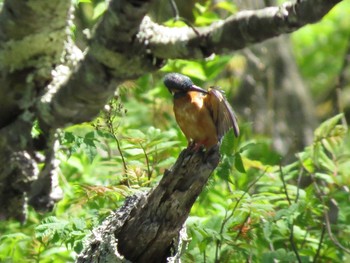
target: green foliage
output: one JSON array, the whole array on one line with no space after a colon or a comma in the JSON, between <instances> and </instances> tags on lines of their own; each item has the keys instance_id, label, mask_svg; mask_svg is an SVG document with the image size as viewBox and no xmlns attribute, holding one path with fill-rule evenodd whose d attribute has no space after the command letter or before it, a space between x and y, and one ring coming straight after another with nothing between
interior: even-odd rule
<instances>
[{"instance_id":1,"label":"green foliage","mask_svg":"<svg viewBox=\"0 0 350 263\"><path fill-rule=\"evenodd\" d=\"M321 23L306 26L296 32L291 36L294 43L295 54L299 67L309 86L315 95L321 96L328 93L331 88L333 88L337 81L337 77L341 68L350 37L350 22L348 18L350 7L350 1L344 1L338 5L328 14L325 17Z\"/></svg>"},{"instance_id":2,"label":"green foliage","mask_svg":"<svg viewBox=\"0 0 350 263\"><path fill-rule=\"evenodd\" d=\"M88 227L85 220L77 218L75 218L70 221L59 219L55 217L51 216L44 219L35 229L36 238L43 246L45 248L49 247L51 244L55 244L59 242L63 242L67 249L73 249L77 254L81 251L83 247L82 240L85 236L89 234Z\"/></svg>"},{"instance_id":3,"label":"green foliage","mask_svg":"<svg viewBox=\"0 0 350 263\"><path fill-rule=\"evenodd\" d=\"M328 226L333 232L327 235L334 235L338 231L342 232L341 236L349 235L348 221L350 217L349 209L342 210L331 225L326 219L332 216L329 211L329 201L337 195L336 201L340 203L345 201L344 195L350 196L342 190L342 198L338 194L345 179L349 183L348 168L345 164L350 160L342 157L349 154L349 145L344 145L344 141L348 139L348 132L344 126L338 124L344 115L340 114L326 121L316 129L314 143L298 154L298 160L291 164L282 167L277 163L271 166L252 161L246 148L235 148L233 143L229 148L226 140L230 134L224 139L222 148L223 158L222 163L213 176L208 190L203 193L191 212L192 216L188 220L189 231L192 241L185 256L186 262L197 262L198 258L203 262L244 262L247 258L251 258L253 262L273 262L278 259L287 262L294 262L298 260L302 262L322 261L341 262L348 256L345 251L338 248L332 239L325 235L324 231ZM242 169L233 160L237 158L237 152L242 153ZM301 187L300 182L310 177L311 184ZM339 236L344 246L348 246L348 241ZM269 153L265 151L260 154L265 155ZM230 153L230 158L224 155ZM331 251L339 253L328 253Z\"/></svg>"},{"instance_id":4,"label":"green foliage","mask_svg":"<svg viewBox=\"0 0 350 263\"><path fill-rule=\"evenodd\" d=\"M350 184L350 137L345 125L338 124L343 120L343 115L337 115L321 124L315 131L313 143L297 154L294 162L284 166L280 165L281 156L272 150L271 139L253 133L247 123L240 119L241 135L237 140L231 130L223 139L220 151L222 156L220 164L195 204L187 221L188 233L191 239L186 252L183 256L183 262L297 262L345 262L350 259L342 247L349 247L350 223L349 193L347 188ZM178 72L188 75L199 85L206 87L214 84L223 86L228 98L234 97L241 80L233 75L242 70L246 62L243 56L237 54L230 56L216 56L206 61L169 61L159 74L148 74L131 83L125 83L93 123L87 123L68 128L60 134L60 184L64 191L64 199L58 203L52 213L40 215L31 210L27 222L23 226L14 221L0 222L0 262L72 262L81 250L84 239L110 212L121 206L126 196L138 191L147 191L159 181L165 169L170 167L187 143L185 138L177 126L172 113L171 95L163 86L161 78L164 72ZM344 19L349 14L349 2L345 1L327 16L322 23L306 27L293 34L294 51L301 71L315 94L321 96L332 86L342 62L345 46L349 38L349 19ZM221 1L215 5L210 1L203 1L195 5L195 25L206 25L219 18L218 11L226 16L237 11L231 1ZM78 0L74 3L80 10L84 26L91 27L105 10L105 2L94 0ZM35 137L41 134L36 125L31 134ZM338 213L329 204L336 200Z\"/></svg>"}]
</instances>

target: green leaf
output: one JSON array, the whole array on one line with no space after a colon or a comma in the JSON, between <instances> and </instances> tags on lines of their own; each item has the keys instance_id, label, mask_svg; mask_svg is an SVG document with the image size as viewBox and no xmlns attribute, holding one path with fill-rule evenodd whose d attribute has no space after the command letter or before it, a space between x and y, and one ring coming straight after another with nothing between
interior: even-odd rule
<instances>
[{"instance_id":1,"label":"green leaf","mask_svg":"<svg viewBox=\"0 0 350 263\"><path fill-rule=\"evenodd\" d=\"M129 155L133 156L144 155L144 153L142 149L138 148L133 148L131 149L124 149L123 151Z\"/></svg>"},{"instance_id":2,"label":"green leaf","mask_svg":"<svg viewBox=\"0 0 350 263\"><path fill-rule=\"evenodd\" d=\"M274 217L275 220L279 220L283 218L288 219L286 220L290 221L298 215L301 213L298 211L299 207L299 203L293 203L293 204L288 207L289 208L282 209L278 211L277 212Z\"/></svg>"},{"instance_id":3,"label":"green leaf","mask_svg":"<svg viewBox=\"0 0 350 263\"><path fill-rule=\"evenodd\" d=\"M228 63L232 58L231 54L230 56L216 56L211 60L206 63L204 69L208 79L213 79L224 70Z\"/></svg>"},{"instance_id":4,"label":"green leaf","mask_svg":"<svg viewBox=\"0 0 350 263\"><path fill-rule=\"evenodd\" d=\"M232 182L232 181L230 177L231 170L232 164L232 157L224 156L221 163L220 164L217 169L217 175L225 181L227 181Z\"/></svg>"},{"instance_id":5,"label":"green leaf","mask_svg":"<svg viewBox=\"0 0 350 263\"><path fill-rule=\"evenodd\" d=\"M238 171L242 173L246 173L246 171L243 164L242 158L240 154L241 153L236 153L235 156L235 167Z\"/></svg>"},{"instance_id":6,"label":"green leaf","mask_svg":"<svg viewBox=\"0 0 350 263\"><path fill-rule=\"evenodd\" d=\"M172 165L176 162L176 158L174 157L171 157L167 158L161 161L156 165L159 167L168 167Z\"/></svg>"},{"instance_id":7,"label":"green leaf","mask_svg":"<svg viewBox=\"0 0 350 263\"><path fill-rule=\"evenodd\" d=\"M94 20L98 18L106 11L107 7L106 1L102 1L100 2L95 6L92 19Z\"/></svg>"},{"instance_id":8,"label":"green leaf","mask_svg":"<svg viewBox=\"0 0 350 263\"><path fill-rule=\"evenodd\" d=\"M97 151L95 146L86 145L85 148L85 153L87 156L90 163L92 163L97 154Z\"/></svg>"},{"instance_id":9,"label":"green leaf","mask_svg":"<svg viewBox=\"0 0 350 263\"><path fill-rule=\"evenodd\" d=\"M234 133L232 129L230 129L225 135L222 140L220 150L221 154L229 155L233 155L234 151L234 144L235 138Z\"/></svg>"},{"instance_id":10,"label":"green leaf","mask_svg":"<svg viewBox=\"0 0 350 263\"><path fill-rule=\"evenodd\" d=\"M272 224L270 222L266 222L263 227L263 232L265 239L269 242L271 242L271 239L270 238L272 234Z\"/></svg>"},{"instance_id":11,"label":"green leaf","mask_svg":"<svg viewBox=\"0 0 350 263\"><path fill-rule=\"evenodd\" d=\"M318 163L319 167L321 167L328 170L328 171L333 172L335 171L336 167L335 168L335 163L330 159L324 151L319 151L318 155L318 159L314 161Z\"/></svg>"},{"instance_id":12,"label":"green leaf","mask_svg":"<svg viewBox=\"0 0 350 263\"><path fill-rule=\"evenodd\" d=\"M318 141L325 137L328 137L335 128L338 122L343 118L343 114L341 113L329 119L324 122L316 129L314 133L315 137L315 141Z\"/></svg>"},{"instance_id":13,"label":"green leaf","mask_svg":"<svg viewBox=\"0 0 350 263\"><path fill-rule=\"evenodd\" d=\"M17 232L19 233L15 233L3 235L0 238L0 240L3 241L7 239L20 240L25 240L30 239L30 236L27 235L23 233Z\"/></svg>"},{"instance_id":14,"label":"green leaf","mask_svg":"<svg viewBox=\"0 0 350 263\"><path fill-rule=\"evenodd\" d=\"M197 62L193 62L186 65L182 68L182 72L183 74L188 76L192 78L192 77L198 79L202 80L206 80L207 78L207 77L203 68L202 65Z\"/></svg>"},{"instance_id":15,"label":"green leaf","mask_svg":"<svg viewBox=\"0 0 350 263\"><path fill-rule=\"evenodd\" d=\"M59 240L59 233L62 233L64 229L68 224L68 221L63 220L59 220L59 219L53 216L52 216L45 218L40 225L38 225L35 229L35 234L37 239L43 240L44 237L50 241L55 241Z\"/></svg>"},{"instance_id":16,"label":"green leaf","mask_svg":"<svg viewBox=\"0 0 350 263\"><path fill-rule=\"evenodd\" d=\"M345 127L342 125L336 125L332 131L330 133L328 137L321 139L322 145L331 153L335 153L336 151L342 144L346 135L347 131L346 127Z\"/></svg>"},{"instance_id":17,"label":"green leaf","mask_svg":"<svg viewBox=\"0 0 350 263\"><path fill-rule=\"evenodd\" d=\"M31 137L33 138L37 138L42 132L40 128L37 120L35 120L32 127L31 132Z\"/></svg>"},{"instance_id":18,"label":"green leaf","mask_svg":"<svg viewBox=\"0 0 350 263\"><path fill-rule=\"evenodd\" d=\"M288 252L284 249L282 248L280 248L273 252L272 252L274 259L281 260L284 262L295 262L296 258L294 253L292 252Z\"/></svg>"},{"instance_id":19,"label":"green leaf","mask_svg":"<svg viewBox=\"0 0 350 263\"><path fill-rule=\"evenodd\" d=\"M141 130L137 129L128 129L127 134L129 136L136 139L145 139L147 138L145 132L144 134Z\"/></svg>"},{"instance_id":20,"label":"green leaf","mask_svg":"<svg viewBox=\"0 0 350 263\"><path fill-rule=\"evenodd\" d=\"M76 136L71 132L64 132L64 138L63 136L64 140L63 143L71 143L75 142L76 138Z\"/></svg>"},{"instance_id":21,"label":"green leaf","mask_svg":"<svg viewBox=\"0 0 350 263\"><path fill-rule=\"evenodd\" d=\"M149 153L147 154L152 154L158 152L158 153L168 149L174 146L174 145L178 145L180 143L177 141L169 141L167 142L162 142L158 143L147 151Z\"/></svg>"},{"instance_id":22,"label":"green leaf","mask_svg":"<svg viewBox=\"0 0 350 263\"><path fill-rule=\"evenodd\" d=\"M237 8L235 4L232 2L227 1L223 1L218 3L215 5L215 9L216 8L222 9L231 13L232 14L236 13L237 12Z\"/></svg>"},{"instance_id":23,"label":"green leaf","mask_svg":"<svg viewBox=\"0 0 350 263\"><path fill-rule=\"evenodd\" d=\"M323 180L330 184L333 184L334 182L334 176L324 173L315 173L315 177Z\"/></svg>"}]
</instances>

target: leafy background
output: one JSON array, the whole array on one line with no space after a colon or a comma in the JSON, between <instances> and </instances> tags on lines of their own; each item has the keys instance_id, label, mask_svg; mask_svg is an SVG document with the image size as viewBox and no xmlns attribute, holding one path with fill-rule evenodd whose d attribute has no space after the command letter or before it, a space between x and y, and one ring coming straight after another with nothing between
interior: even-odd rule
<instances>
[{"instance_id":1,"label":"leafy background","mask_svg":"<svg viewBox=\"0 0 350 263\"><path fill-rule=\"evenodd\" d=\"M252 132L251 124L240 118L242 133L239 139L234 139L232 131L225 137L221 148L222 160L205 189L196 202L187 221L188 249L183 256L183 262L350 262L350 256L346 252L350 247L350 208L349 204L350 166L350 138L342 114L331 116L331 109L323 103L318 103L319 115L327 118L314 132L314 142L296 154L293 162L287 165L280 164L283 157L271 148L271 139ZM174 163L179 153L186 145L186 140L177 126L172 113L172 98L161 82L165 72L180 72L193 78L197 84L220 83L226 91L229 100L233 96L240 80L229 86L219 73L234 61L238 65L244 64L244 58L237 54L227 56L219 56L207 61L170 61L160 72L146 75L133 82L125 82L95 121L67 128L60 135L60 184L64 191L64 199L58 203L53 212L42 215L30 209L27 222L22 225L14 221L0 222L0 262L73 262L77 254L82 250L84 239L109 213L122 205L125 197L139 191L147 191L159 181L164 171ZM302 28L291 36L295 55L299 69L312 93L316 103L329 94L335 84L343 63L350 37L350 1L344 1L328 14L320 23ZM84 46L79 27L92 27L107 7L104 1L80 0L75 3L80 23L72 31L77 42ZM237 11L230 1L224 1L213 7L209 0L195 6L195 24L204 25L218 19L214 9L221 9L229 14ZM299 188L301 180L311 180L307 187ZM170 25L181 26L182 22L167 21ZM345 99L349 89L349 85L344 91Z\"/></svg>"}]
</instances>

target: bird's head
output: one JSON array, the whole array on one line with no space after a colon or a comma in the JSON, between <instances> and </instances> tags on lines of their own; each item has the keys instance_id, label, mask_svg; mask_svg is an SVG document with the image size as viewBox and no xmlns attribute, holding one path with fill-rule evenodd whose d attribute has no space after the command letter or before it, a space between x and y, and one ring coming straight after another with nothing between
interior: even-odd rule
<instances>
[{"instance_id":1,"label":"bird's head","mask_svg":"<svg viewBox=\"0 0 350 263\"><path fill-rule=\"evenodd\" d=\"M165 85L172 94L181 93L186 93L192 91L200 92L205 94L209 93L205 90L195 85L194 84L190 78L184 75L177 73L170 73L165 75L164 79L164 83Z\"/></svg>"}]
</instances>

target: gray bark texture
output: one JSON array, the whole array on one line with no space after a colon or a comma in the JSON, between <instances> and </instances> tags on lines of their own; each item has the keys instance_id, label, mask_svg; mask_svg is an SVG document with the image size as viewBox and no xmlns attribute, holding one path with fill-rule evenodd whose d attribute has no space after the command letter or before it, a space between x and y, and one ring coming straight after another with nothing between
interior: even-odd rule
<instances>
[{"instance_id":1,"label":"gray bark texture","mask_svg":"<svg viewBox=\"0 0 350 263\"><path fill-rule=\"evenodd\" d=\"M157 70L170 58L195 59L205 58L215 53L219 54L228 53L282 34L290 33L307 24L316 22L341 0L301 0L294 3L286 3L279 7L269 7L254 11L243 11L204 28L168 28L155 23L147 16L155 0L111 0L107 10L93 31L86 50L82 51L76 47L70 36L73 6L70 0L5 0L0 12L0 198L0 219L15 218L21 221L26 220L26 208L28 203L38 211L48 211L63 196L57 182L57 133L58 129L93 119L113 95L117 86L123 82ZM216 150L208 156L182 154L178 160L185 168L178 168L178 163L172 168L178 175L173 177L171 171L166 173L160 184L149 194L130 207L129 214L124 215L127 219L115 228L114 234L118 240L118 249L125 257L137 262L152 259L157 252L163 260L168 254L171 242L180 230L192 205L218 160L218 155ZM32 136L33 127L42 131L38 137ZM96 243L86 244L93 251L96 247ZM186 162L197 168L191 170ZM102 250L107 254L113 251ZM78 260L86 257L82 254Z\"/></svg>"}]
</instances>

